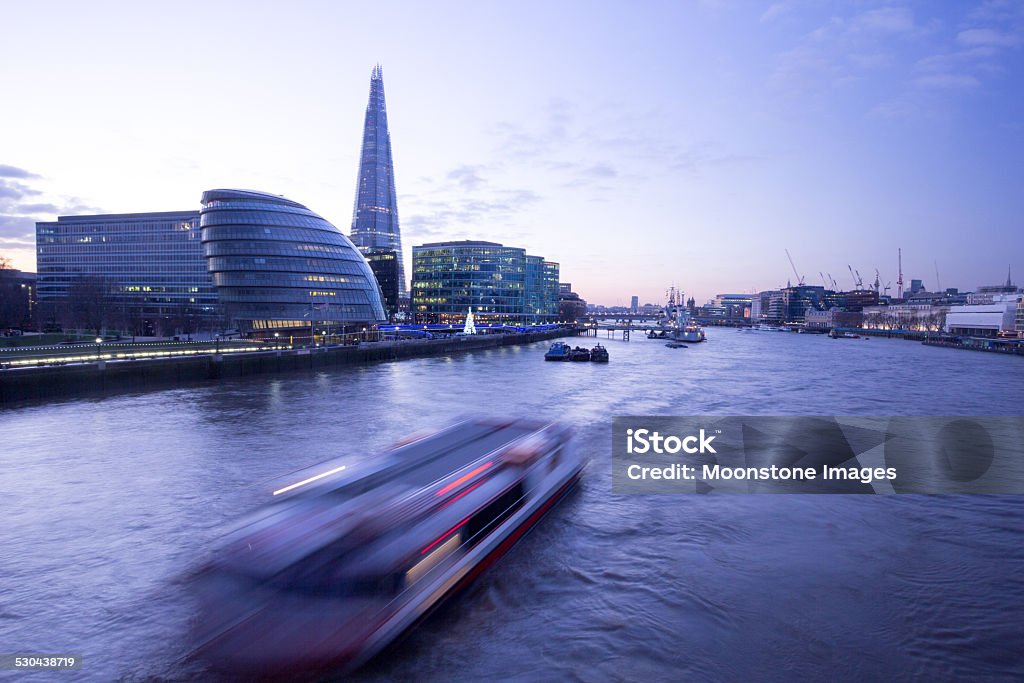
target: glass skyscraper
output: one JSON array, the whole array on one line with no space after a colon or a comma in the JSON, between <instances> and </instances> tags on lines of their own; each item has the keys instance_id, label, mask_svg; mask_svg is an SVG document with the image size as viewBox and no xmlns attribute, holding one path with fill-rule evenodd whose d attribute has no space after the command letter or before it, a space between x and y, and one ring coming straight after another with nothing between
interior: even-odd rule
<instances>
[{"instance_id":1,"label":"glass skyscraper","mask_svg":"<svg viewBox=\"0 0 1024 683\"><path fill-rule=\"evenodd\" d=\"M391 147L381 66L377 65L372 71L368 104L366 109L362 144L351 232L352 242L361 249L393 249L398 256L399 288L399 297L404 300L407 296L406 278L402 253Z\"/></svg>"},{"instance_id":2,"label":"glass skyscraper","mask_svg":"<svg viewBox=\"0 0 1024 683\"><path fill-rule=\"evenodd\" d=\"M68 216L61 216L54 222L36 223L38 278L38 297L44 322L61 322L70 326L127 330L137 334L172 334L179 330L190 331L213 324L218 314L218 298L202 255L198 211Z\"/></svg>"},{"instance_id":3,"label":"glass skyscraper","mask_svg":"<svg viewBox=\"0 0 1024 683\"><path fill-rule=\"evenodd\" d=\"M550 288L550 277L557 283L558 264L525 254L524 249L483 241L451 241L413 246L412 312L417 323L462 324L471 305L476 323L528 324L554 321L558 311L557 291Z\"/></svg>"},{"instance_id":4,"label":"glass skyscraper","mask_svg":"<svg viewBox=\"0 0 1024 683\"><path fill-rule=\"evenodd\" d=\"M382 322L386 319L379 289L367 261L346 236L324 219L304 206L280 196L253 191L220 189L203 192L200 219L203 252L226 314L245 332L310 329L314 324L353 325Z\"/></svg>"}]
</instances>

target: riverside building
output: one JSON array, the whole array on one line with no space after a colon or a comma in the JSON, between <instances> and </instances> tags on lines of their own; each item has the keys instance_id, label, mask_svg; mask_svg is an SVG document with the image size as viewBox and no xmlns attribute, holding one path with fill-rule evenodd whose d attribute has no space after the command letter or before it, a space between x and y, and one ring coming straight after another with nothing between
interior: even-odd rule
<instances>
[{"instance_id":1,"label":"riverside building","mask_svg":"<svg viewBox=\"0 0 1024 683\"><path fill-rule=\"evenodd\" d=\"M360 250L366 259L375 277L381 292L382 300L389 320L396 321L400 312L403 316L406 311L400 305L401 280L400 259L398 252L393 249L382 247L368 247Z\"/></svg>"},{"instance_id":2,"label":"riverside building","mask_svg":"<svg viewBox=\"0 0 1024 683\"><path fill-rule=\"evenodd\" d=\"M301 332L321 327L340 333L385 321L386 317L378 285L367 261L346 236L330 223L303 205L277 195L243 190L219 189L203 192L200 216L203 253L226 315L244 332L264 335L277 331Z\"/></svg>"},{"instance_id":3,"label":"riverside building","mask_svg":"<svg viewBox=\"0 0 1024 683\"><path fill-rule=\"evenodd\" d=\"M39 317L44 326L101 330L120 330L139 335L173 334L214 328L218 322L218 296L202 255L198 211L61 216L56 221L36 223Z\"/></svg>"},{"instance_id":4,"label":"riverside building","mask_svg":"<svg viewBox=\"0 0 1024 683\"><path fill-rule=\"evenodd\" d=\"M523 249L492 242L469 240L431 243L412 247L413 261L411 303L415 323L461 324L471 306L476 323L526 324L555 322L558 312L558 264L536 256L528 256Z\"/></svg>"}]
</instances>

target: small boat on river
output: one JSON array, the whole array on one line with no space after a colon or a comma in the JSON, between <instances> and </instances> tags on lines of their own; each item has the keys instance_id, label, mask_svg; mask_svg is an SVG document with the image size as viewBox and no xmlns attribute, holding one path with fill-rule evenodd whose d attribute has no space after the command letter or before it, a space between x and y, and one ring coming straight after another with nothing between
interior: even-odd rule
<instances>
[{"instance_id":1,"label":"small boat on river","mask_svg":"<svg viewBox=\"0 0 1024 683\"><path fill-rule=\"evenodd\" d=\"M545 354L544 357L545 361L567 361L570 359L571 347L567 344L563 342L555 342Z\"/></svg>"},{"instance_id":2,"label":"small boat on river","mask_svg":"<svg viewBox=\"0 0 1024 683\"><path fill-rule=\"evenodd\" d=\"M569 357L569 361L580 362L586 362L591 360L590 350L580 347L576 347L571 350Z\"/></svg>"}]
</instances>

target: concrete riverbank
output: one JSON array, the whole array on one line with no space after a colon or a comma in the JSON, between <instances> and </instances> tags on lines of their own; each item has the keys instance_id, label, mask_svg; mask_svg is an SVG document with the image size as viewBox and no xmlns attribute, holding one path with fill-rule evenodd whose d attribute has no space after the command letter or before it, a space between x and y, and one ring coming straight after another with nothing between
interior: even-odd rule
<instances>
[{"instance_id":1,"label":"concrete riverbank","mask_svg":"<svg viewBox=\"0 0 1024 683\"><path fill-rule=\"evenodd\" d=\"M263 351L233 354L208 354L163 358L90 362L5 369L0 372L0 405L57 397L104 394L186 384L262 374L317 370L340 366L447 354L548 340L572 333L562 330L554 331L376 342L352 346Z\"/></svg>"}]
</instances>

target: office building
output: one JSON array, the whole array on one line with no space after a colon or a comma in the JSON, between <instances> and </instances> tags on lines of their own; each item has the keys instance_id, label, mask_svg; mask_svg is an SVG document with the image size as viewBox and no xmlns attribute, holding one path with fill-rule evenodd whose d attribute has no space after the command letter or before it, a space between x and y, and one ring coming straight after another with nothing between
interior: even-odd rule
<instances>
[{"instance_id":1,"label":"office building","mask_svg":"<svg viewBox=\"0 0 1024 683\"><path fill-rule=\"evenodd\" d=\"M393 249L378 247L370 247L361 250L371 269L381 290L382 300L389 320L397 321L400 310L400 284L401 278L399 266L399 254ZM400 313L405 314L404 309Z\"/></svg>"},{"instance_id":2,"label":"office building","mask_svg":"<svg viewBox=\"0 0 1024 683\"><path fill-rule=\"evenodd\" d=\"M31 330L36 328L35 312L36 308L36 274L8 268L0 268L0 333L7 334L11 331Z\"/></svg>"},{"instance_id":3,"label":"office building","mask_svg":"<svg viewBox=\"0 0 1024 683\"><path fill-rule=\"evenodd\" d=\"M785 321L787 306L787 301L782 290L766 290L752 296L751 307L751 324L778 324Z\"/></svg>"},{"instance_id":4,"label":"office building","mask_svg":"<svg viewBox=\"0 0 1024 683\"><path fill-rule=\"evenodd\" d=\"M544 282L543 287L544 291L543 302L545 308L544 313L545 319L549 322L558 318L559 309L558 306L558 301L560 285L560 267L559 263L545 260L543 263L543 278Z\"/></svg>"},{"instance_id":5,"label":"office building","mask_svg":"<svg viewBox=\"0 0 1024 683\"><path fill-rule=\"evenodd\" d=\"M493 242L467 240L426 244L413 247L413 266L411 303L415 323L462 324L471 305L476 323L528 324L554 321L557 316L557 298L553 297L552 276L557 280L558 264L547 261L538 256L528 256L523 248L509 247Z\"/></svg>"},{"instance_id":6,"label":"office building","mask_svg":"<svg viewBox=\"0 0 1024 683\"><path fill-rule=\"evenodd\" d=\"M117 330L140 335L167 335L213 329L218 323L218 298L204 260L200 242L199 211L178 211L172 212L62 216L55 221L36 223L39 317L43 325L52 329Z\"/></svg>"},{"instance_id":7,"label":"office building","mask_svg":"<svg viewBox=\"0 0 1024 683\"><path fill-rule=\"evenodd\" d=\"M687 307L691 314L696 314L706 318L733 322L745 320L750 320L754 296L749 294L717 294L714 299L699 309L697 309L695 300L691 297L687 302Z\"/></svg>"},{"instance_id":8,"label":"office building","mask_svg":"<svg viewBox=\"0 0 1024 683\"><path fill-rule=\"evenodd\" d=\"M241 190L220 189L203 192L201 217L203 253L226 314L243 332L261 335L276 331L301 331L319 326L342 332L387 320L379 288L367 261L347 237L327 221L304 206L277 195Z\"/></svg>"},{"instance_id":9,"label":"office building","mask_svg":"<svg viewBox=\"0 0 1024 683\"><path fill-rule=\"evenodd\" d=\"M369 98L365 114L363 135L351 232L352 242L362 250L383 248L393 250L397 257L399 289L399 300L408 297L403 258L396 195L393 163L381 66L377 65L372 71Z\"/></svg>"},{"instance_id":10,"label":"office building","mask_svg":"<svg viewBox=\"0 0 1024 683\"><path fill-rule=\"evenodd\" d=\"M783 291L783 321L789 323L804 323L806 310L810 308L819 308L825 293L824 287L813 285L799 285L786 287Z\"/></svg>"},{"instance_id":11,"label":"office building","mask_svg":"<svg viewBox=\"0 0 1024 683\"><path fill-rule=\"evenodd\" d=\"M992 338L1003 335L1012 335L1016 333L1015 325L1018 312L1019 297L1015 295L1005 295L994 303L955 306L951 306L945 316L945 331L956 336Z\"/></svg>"}]
</instances>

